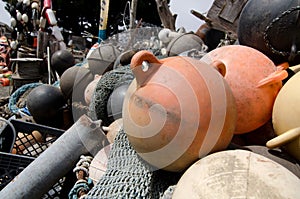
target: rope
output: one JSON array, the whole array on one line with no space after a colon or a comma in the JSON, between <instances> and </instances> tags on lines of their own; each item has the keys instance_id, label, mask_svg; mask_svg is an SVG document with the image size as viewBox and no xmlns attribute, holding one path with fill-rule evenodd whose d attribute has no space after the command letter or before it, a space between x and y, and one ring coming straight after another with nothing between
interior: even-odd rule
<instances>
[{"instance_id":1,"label":"rope","mask_svg":"<svg viewBox=\"0 0 300 199\"><path fill-rule=\"evenodd\" d=\"M29 112L27 113L27 109L24 107L19 108L17 105L19 99L27 90L32 89L39 86L43 84L44 83L42 83L36 82L38 83L34 83L26 84L17 89L10 97L8 107L11 112L15 114L21 113L25 113L28 115ZM57 81L52 84L52 85L59 88L60 84L60 83L61 82Z\"/></svg>"},{"instance_id":2,"label":"rope","mask_svg":"<svg viewBox=\"0 0 300 199\"><path fill-rule=\"evenodd\" d=\"M88 178L89 174L89 168L90 164L94 157L81 155L80 159L73 170L74 173L76 173L77 181L71 190L68 195L69 199L78 199L83 197L89 190L90 192L91 187L93 187L93 183L92 179Z\"/></svg>"},{"instance_id":3,"label":"rope","mask_svg":"<svg viewBox=\"0 0 300 199\"><path fill-rule=\"evenodd\" d=\"M17 105L16 105L20 97L29 89L35 88L36 87L42 85L42 83L29 83L31 84L26 84L17 89L11 96L9 100L8 108L9 108L12 113L17 114L20 112L18 111L22 109L20 108L18 108Z\"/></svg>"}]
</instances>

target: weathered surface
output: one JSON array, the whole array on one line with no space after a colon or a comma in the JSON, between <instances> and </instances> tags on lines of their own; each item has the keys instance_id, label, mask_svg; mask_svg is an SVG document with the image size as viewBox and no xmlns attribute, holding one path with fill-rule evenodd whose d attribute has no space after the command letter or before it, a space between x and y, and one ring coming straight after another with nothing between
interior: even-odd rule
<instances>
[{"instance_id":1,"label":"weathered surface","mask_svg":"<svg viewBox=\"0 0 300 199\"><path fill-rule=\"evenodd\" d=\"M11 93L12 89L10 86L1 86L0 84L0 98L6 97L10 96L10 91Z\"/></svg>"},{"instance_id":2,"label":"weathered surface","mask_svg":"<svg viewBox=\"0 0 300 199\"><path fill-rule=\"evenodd\" d=\"M175 29L175 27L176 15L172 15L172 14L169 8L168 4L166 0L156 0L157 7L158 13L160 17L162 23L164 27L174 31Z\"/></svg>"},{"instance_id":3,"label":"weathered surface","mask_svg":"<svg viewBox=\"0 0 300 199\"><path fill-rule=\"evenodd\" d=\"M240 13L247 2L249 0L215 0L212 5L207 14L207 17L216 24L218 24L219 25L215 28L230 33L233 38L237 38L237 25L238 27Z\"/></svg>"},{"instance_id":4,"label":"weathered surface","mask_svg":"<svg viewBox=\"0 0 300 199\"><path fill-rule=\"evenodd\" d=\"M189 197L190 199L195 198L216 198L220 199L235 198L277 199L285 199L289 198L298 199L300 198L299 190L300 184L300 179L295 175L285 168L277 163L263 156L244 150L233 150L231 151L225 151L209 155L192 165L183 175L179 181L173 195L173 199Z\"/></svg>"}]
</instances>

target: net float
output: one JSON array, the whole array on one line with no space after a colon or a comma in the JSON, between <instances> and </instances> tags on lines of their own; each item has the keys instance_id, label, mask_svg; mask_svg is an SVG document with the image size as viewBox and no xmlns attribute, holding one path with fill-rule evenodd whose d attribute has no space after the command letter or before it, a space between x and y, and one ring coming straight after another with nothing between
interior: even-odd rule
<instances>
[{"instance_id":1,"label":"net float","mask_svg":"<svg viewBox=\"0 0 300 199\"><path fill-rule=\"evenodd\" d=\"M97 84L101 77L101 75L96 75L98 74L94 75L94 80L91 81L86 87L84 91L84 99L86 104L89 105L91 102L94 92L95 89Z\"/></svg>"},{"instance_id":2,"label":"net float","mask_svg":"<svg viewBox=\"0 0 300 199\"><path fill-rule=\"evenodd\" d=\"M74 66L75 62L75 59L73 55L70 51L66 50L57 50L51 57L51 65L53 68L58 74L60 76L68 69L73 66Z\"/></svg>"},{"instance_id":3,"label":"net float","mask_svg":"<svg viewBox=\"0 0 300 199\"><path fill-rule=\"evenodd\" d=\"M258 199L273 198L299 198L299 193L300 179L285 167L270 159L261 155L245 150L228 150L209 155L199 160L186 170L178 182L171 199L186 198L187 195L190 199L202 198L206 199L217 198L254 198Z\"/></svg>"},{"instance_id":4,"label":"net float","mask_svg":"<svg viewBox=\"0 0 300 199\"><path fill-rule=\"evenodd\" d=\"M27 14L23 14L21 17L22 21L26 23L27 23L29 19L28 20L28 15Z\"/></svg>"},{"instance_id":5,"label":"net float","mask_svg":"<svg viewBox=\"0 0 300 199\"><path fill-rule=\"evenodd\" d=\"M117 47L111 44L102 44L104 45L95 46L91 49L87 56L87 60L89 68L89 69L93 75L102 75L108 71L112 70L114 65L114 63L118 57L121 53L117 48Z\"/></svg>"},{"instance_id":6,"label":"net float","mask_svg":"<svg viewBox=\"0 0 300 199\"><path fill-rule=\"evenodd\" d=\"M110 144L101 149L94 157L89 167L89 177L93 180L94 184L98 184L97 183L105 173L107 169L107 165L109 157L110 152L111 150L112 144Z\"/></svg>"},{"instance_id":7,"label":"net float","mask_svg":"<svg viewBox=\"0 0 300 199\"><path fill-rule=\"evenodd\" d=\"M9 86L10 84L10 79L8 78L0 78L0 85L5 86Z\"/></svg>"},{"instance_id":8,"label":"net float","mask_svg":"<svg viewBox=\"0 0 300 199\"><path fill-rule=\"evenodd\" d=\"M31 134L27 134L19 132L18 135L18 137L21 139L16 140L14 147L11 153L16 154L22 154L22 153L26 148L31 146L38 142L43 142L43 138L42 134L38 131L34 130Z\"/></svg>"},{"instance_id":9,"label":"net float","mask_svg":"<svg viewBox=\"0 0 300 199\"><path fill-rule=\"evenodd\" d=\"M60 88L62 93L66 100L67 99L72 99L72 100L77 102L81 102L85 105L85 91L87 87L95 78L92 74L89 69L82 67L76 66L72 66L64 71L60 79Z\"/></svg>"},{"instance_id":10,"label":"net float","mask_svg":"<svg viewBox=\"0 0 300 199\"><path fill-rule=\"evenodd\" d=\"M167 56L176 56L180 55L180 54L190 50L195 49L202 52L206 52L207 51L207 47L204 43L202 39L196 34L192 32L187 32L189 33L184 33L180 34L172 39L168 44L166 49L167 53Z\"/></svg>"},{"instance_id":11,"label":"net float","mask_svg":"<svg viewBox=\"0 0 300 199\"><path fill-rule=\"evenodd\" d=\"M122 130L123 124L123 120L124 119L120 118L116 120L110 124L107 128L106 135L109 142L110 143L114 143L114 140L118 133Z\"/></svg>"},{"instance_id":12,"label":"net float","mask_svg":"<svg viewBox=\"0 0 300 199\"><path fill-rule=\"evenodd\" d=\"M238 40L241 45L245 45L256 49L268 56L275 63L289 62L291 65L300 63L300 38L299 34L300 28L299 22L300 4L300 0L285 0L287 1L276 0L272 1L268 0L248 0L241 12L238 25Z\"/></svg>"},{"instance_id":13,"label":"net float","mask_svg":"<svg viewBox=\"0 0 300 199\"><path fill-rule=\"evenodd\" d=\"M177 56L161 59L157 59L151 52L143 50L135 54L131 61L131 68L135 77L131 83L125 95L122 114L124 129L132 146L142 158L156 168L177 172L185 169L196 160L210 153L225 149L231 141L235 127L236 121L236 109L235 100L229 86L220 73L212 67L201 61L192 58Z\"/></svg>"},{"instance_id":14,"label":"net float","mask_svg":"<svg viewBox=\"0 0 300 199\"><path fill-rule=\"evenodd\" d=\"M272 121L275 133L278 136L274 138L267 142L267 147L272 148L281 147L285 149L289 154L295 158L300 161L300 123L299 119L300 113L300 109L298 105L300 98L299 86L300 80L300 73L296 73L295 75L290 78L282 88L279 93L275 101L272 114Z\"/></svg>"},{"instance_id":15,"label":"net float","mask_svg":"<svg viewBox=\"0 0 300 199\"><path fill-rule=\"evenodd\" d=\"M29 111L35 122L39 124L42 124L54 127L59 127L62 125L63 121L63 110L66 103L66 102L62 93L60 89L59 88L52 85L42 84L32 89L27 96L27 99L26 104Z\"/></svg>"},{"instance_id":16,"label":"net float","mask_svg":"<svg viewBox=\"0 0 300 199\"><path fill-rule=\"evenodd\" d=\"M124 98L130 83L131 82L127 82L120 85L115 88L109 97L109 98L107 102L107 116L110 123L111 123L118 119L122 118L122 110Z\"/></svg>"},{"instance_id":17,"label":"net float","mask_svg":"<svg viewBox=\"0 0 300 199\"><path fill-rule=\"evenodd\" d=\"M238 118L237 119L235 134L243 134L254 130L264 125L267 121L271 119L273 105L276 97L279 91L282 87L282 80L286 78L288 74L285 69L290 66L287 62L277 66L265 55L256 49L250 47L239 45L231 45L225 46L213 50L200 59L211 65L221 72L228 83L233 93L236 100Z\"/></svg>"}]
</instances>

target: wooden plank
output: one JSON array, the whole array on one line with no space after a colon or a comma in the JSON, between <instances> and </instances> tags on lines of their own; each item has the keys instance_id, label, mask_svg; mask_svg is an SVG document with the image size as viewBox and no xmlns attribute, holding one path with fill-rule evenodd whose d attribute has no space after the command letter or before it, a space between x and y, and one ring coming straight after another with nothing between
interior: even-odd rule
<instances>
[{"instance_id":1,"label":"wooden plank","mask_svg":"<svg viewBox=\"0 0 300 199\"><path fill-rule=\"evenodd\" d=\"M165 0L156 0L157 8L159 16L164 27L174 31L176 30L175 27L175 23L177 15L172 15L172 14L169 8L168 2Z\"/></svg>"},{"instance_id":2,"label":"wooden plank","mask_svg":"<svg viewBox=\"0 0 300 199\"><path fill-rule=\"evenodd\" d=\"M238 18L242 9L247 1L248 0L226 0L226 1L223 7L220 12L219 17L231 23L234 23L237 18Z\"/></svg>"},{"instance_id":3,"label":"wooden plank","mask_svg":"<svg viewBox=\"0 0 300 199\"><path fill-rule=\"evenodd\" d=\"M207 14L207 17L212 20L214 24L218 24L215 28L217 29L228 33L232 39L236 39L237 37L237 28L239 21L239 17L242 10L248 0L225 0L227 1L221 0L215 0L212 5Z\"/></svg>"},{"instance_id":4,"label":"wooden plank","mask_svg":"<svg viewBox=\"0 0 300 199\"><path fill-rule=\"evenodd\" d=\"M37 58L33 58L29 57L31 58L11 58L10 61L15 62L15 61L26 62L32 62L37 61L42 62L43 60L44 59Z\"/></svg>"}]
</instances>

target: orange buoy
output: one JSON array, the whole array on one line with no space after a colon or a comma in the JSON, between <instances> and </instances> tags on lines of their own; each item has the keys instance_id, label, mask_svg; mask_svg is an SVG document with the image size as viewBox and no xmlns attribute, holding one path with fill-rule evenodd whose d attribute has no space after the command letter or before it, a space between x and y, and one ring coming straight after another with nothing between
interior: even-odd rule
<instances>
[{"instance_id":1,"label":"orange buoy","mask_svg":"<svg viewBox=\"0 0 300 199\"><path fill-rule=\"evenodd\" d=\"M2 86L6 86L10 85L10 81L9 78L0 78L0 83Z\"/></svg>"},{"instance_id":2,"label":"orange buoy","mask_svg":"<svg viewBox=\"0 0 300 199\"><path fill-rule=\"evenodd\" d=\"M234 97L229 87L223 77L212 67L203 62L187 57L176 56L159 60L151 53L147 51L140 51L134 55L131 61L131 68L135 76L126 93L123 106L123 121L124 129L131 144L143 159L156 167L170 171L182 171L199 158L204 156L211 152L225 149L232 138L236 122L236 110Z\"/></svg>"},{"instance_id":3,"label":"orange buoy","mask_svg":"<svg viewBox=\"0 0 300 199\"><path fill-rule=\"evenodd\" d=\"M221 72L231 88L236 100L237 110L237 123L235 133L238 134L246 133L257 129L271 119L274 101L278 93L282 86L282 80L288 76L287 72L284 69L288 67L287 62L281 65L276 67L272 61L266 56L254 48L238 45L230 45L218 48L206 54L201 60L212 65Z\"/></svg>"}]
</instances>

